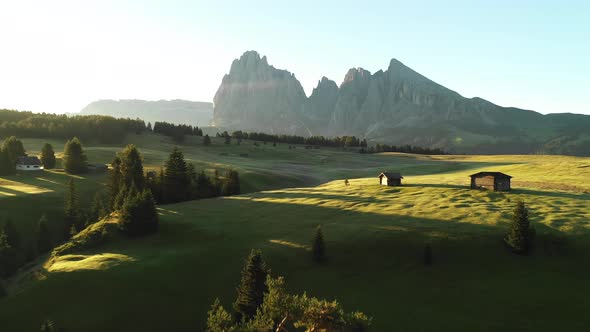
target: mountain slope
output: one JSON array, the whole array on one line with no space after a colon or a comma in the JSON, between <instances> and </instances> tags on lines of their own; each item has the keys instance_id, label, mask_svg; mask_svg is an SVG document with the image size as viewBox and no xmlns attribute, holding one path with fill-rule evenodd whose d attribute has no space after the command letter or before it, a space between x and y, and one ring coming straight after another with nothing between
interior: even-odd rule
<instances>
[{"instance_id":1,"label":"mountain slope","mask_svg":"<svg viewBox=\"0 0 590 332\"><path fill-rule=\"evenodd\" d=\"M233 62L229 75L225 76L215 96L214 125L238 129L304 135L353 135L367 138L372 141L397 145L406 144L444 148L452 152L487 153L553 153L590 154L590 116L567 114L543 115L533 111L502 107L480 98L466 98L451 90L432 81L393 58L387 69L373 74L362 68L349 69L340 87L324 76L309 98L304 93L300 83L291 72L277 69L268 64L266 57L261 57L254 51L249 51Z\"/></svg>"},{"instance_id":2,"label":"mountain slope","mask_svg":"<svg viewBox=\"0 0 590 332\"><path fill-rule=\"evenodd\" d=\"M153 101L137 100L102 100L91 103L81 110L81 114L90 115L88 114L105 115L119 117L140 118L148 122L164 121L178 124L182 124L202 126L208 126L211 121L213 113L213 104L208 102L197 102L182 100L165 100Z\"/></svg>"}]
</instances>

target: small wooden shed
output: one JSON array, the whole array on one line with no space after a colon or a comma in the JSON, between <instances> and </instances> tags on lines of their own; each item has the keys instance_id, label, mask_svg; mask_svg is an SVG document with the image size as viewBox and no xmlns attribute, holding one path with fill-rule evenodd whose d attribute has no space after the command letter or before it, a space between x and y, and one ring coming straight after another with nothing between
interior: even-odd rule
<instances>
[{"instance_id":1,"label":"small wooden shed","mask_svg":"<svg viewBox=\"0 0 590 332\"><path fill-rule=\"evenodd\" d=\"M400 186L402 185L401 181L403 178L400 173L396 172L383 172L378 176L380 185L393 186Z\"/></svg>"},{"instance_id":2,"label":"small wooden shed","mask_svg":"<svg viewBox=\"0 0 590 332\"><path fill-rule=\"evenodd\" d=\"M501 172L479 172L474 174L470 175L471 179L471 189L486 189L496 191L511 191L511 180L512 176L506 174Z\"/></svg>"}]
</instances>

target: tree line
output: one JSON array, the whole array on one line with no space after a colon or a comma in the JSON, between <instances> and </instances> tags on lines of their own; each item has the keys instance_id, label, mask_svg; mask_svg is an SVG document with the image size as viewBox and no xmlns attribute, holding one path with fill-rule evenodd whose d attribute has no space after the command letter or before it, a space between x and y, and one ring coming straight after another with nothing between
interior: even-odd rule
<instances>
[{"instance_id":1,"label":"tree line","mask_svg":"<svg viewBox=\"0 0 590 332\"><path fill-rule=\"evenodd\" d=\"M147 173L146 180L147 187L151 189L158 204L166 204L198 199L241 194L239 174L236 170L228 169L223 177L219 172L215 170L213 176L209 177L203 169L198 173L193 163L187 163L182 152L178 147L174 147L163 167L157 173L153 171ZM116 159L113 164L113 169L118 168Z\"/></svg>"},{"instance_id":2,"label":"tree line","mask_svg":"<svg viewBox=\"0 0 590 332\"><path fill-rule=\"evenodd\" d=\"M371 153L392 152L396 152L414 154L440 155L448 154L442 149L438 148L426 148L418 146L407 145L399 146L383 144L378 143L374 146L359 150L360 153Z\"/></svg>"},{"instance_id":3,"label":"tree line","mask_svg":"<svg viewBox=\"0 0 590 332\"><path fill-rule=\"evenodd\" d=\"M145 121L138 119L120 118L116 118L108 116L92 115L80 115L72 116L43 113L21 112L13 110L0 109L0 131L6 136L14 136L34 138L47 138L68 139L75 136L87 141L94 140L103 143L118 143L122 141L128 133L142 133L146 128Z\"/></svg>"},{"instance_id":4,"label":"tree line","mask_svg":"<svg viewBox=\"0 0 590 332\"><path fill-rule=\"evenodd\" d=\"M346 136L329 138L322 136L314 136L306 137L294 135L280 135L255 132L233 131L231 137L239 141L245 139L266 142L308 145L313 145L331 147L366 147L367 143L366 139L361 139L354 136ZM223 137L230 136L226 131L225 133L218 135Z\"/></svg>"},{"instance_id":5,"label":"tree line","mask_svg":"<svg viewBox=\"0 0 590 332\"><path fill-rule=\"evenodd\" d=\"M184 136L203 136L203 131L199 127L195 126L180 124L178 125L166 122L155 122L152 129L151 123L148 123L147 129L151 130L155 133L160 134L167 136L172 137L174 141L179 142L184 141Z\"/></svg>"}]
</instances>

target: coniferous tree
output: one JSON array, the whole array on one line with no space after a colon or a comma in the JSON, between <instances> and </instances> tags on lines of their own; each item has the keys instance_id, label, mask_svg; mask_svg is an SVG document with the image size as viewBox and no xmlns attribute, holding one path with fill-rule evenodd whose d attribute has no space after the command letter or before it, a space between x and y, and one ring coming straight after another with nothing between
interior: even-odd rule
<instances>
[{"instance_id":1,"label":"coniferous tree","mask_svg":"<svg viewBox=\"0 0 590 332\"><path fill-rule=\"evenodd\" d=\"M47 219L45 215L42 215L37 225L36 235L37 239L36 244L38 253L43 254L47 252L53 248L53 244L47 223Z\"/></svg>"},{"instance_id":2,"label":"coniferous tree","mask_svg":"<svg viewBox=\"0 0 590 332\"><path fill-rule=\"evenodd\" d=\"M113 206L112 210L116 211L121 209L128 195L130 188L129 188L123 183L120 188L113 204Z\"/></svg>"},{"instance_id":3,"label":"coniferous tree","mask_svg":"<svg viewBox=\"0 0 590 332\"><path fill-rule=\"evenodd\" d=\"M130 144L118 155L121 161L120 167L121 177L122 181L128 186L134 183L138 191L142 191L145 187L145 180L142 160L142 156L138 150L134 145Z\"/></svg>"},{"instance_id":4,"label":"coniferous tree","mask_svg":"<svg viewBox=\"0 0 590 332\"><path fill-rule=\"evenodd\" d=\"M68 189L66 192L64 206L64 218L66 234L66 238L69 238L71 235L72 225L77 229L81 229L82 224L81 216L81 212L79 206L79 202L75 186L74 180L70 178L68 185Z\"/></svg>"},{"instance_id":5,"label":"coniferous tree","mask_svg":"<svg viewBox=\"0 0 590 332\"><path fill-rule=\"evenodd\" d=\"M205 173L204 170L197 176L196 187L196 189L198 198L205 198L212 197L213 195L213 186L209 178Z\"/></svg>"},{"instance_id":6,"label":"coniferous tree","mask_svg":"<svg viewBox=\"0 0 590 332\"><path fill-rule=\"evenodd\" d=\"M260 250L252 250L246 260L241 273L241 279L237 289L237 297L234 305L235 321L249 320L255 315L257 310L263 301L264 294L267 288L265 283L269 272Z\"/></svg>"},{"instance_id":7,"label":"coniferous tree","mask_svg":"<svg viewBox=\"0 0 590 332\"><path fill-rule=\"evenodd\" d=\"M63 330L57 327L57 325L51 320L46 320L42 323L40 331L43 332L63 332Z\"/></svg>"},{"instance_id":8,"label":"coniferous tree","mask_svg":"<svg viewBox=\"0 0 590 332\"><path fill-rule=\"evenodd\" d=\"M182 152L175 146L174 148L165 164L164 189L164 202L180 202L188 199L190 191L190 182L188 174L188 168Z\"/></svg>"},{"instance_id":9,"label":"coniferous tree","mask_svg":"<svg viewBox=\"0 0 590 332\"><path fill-rule=\"evenodd\" d=\"M12 161L9 154L8 150L2 147L0 147L0 176L12 175L15 174L16 170L16 166Z\"/></svg>"},{"instance_id":10,"label":"coniferous tree","mask_svg":"<svg viewBox=\"0 0 590 332\"><path fill-rule=\"evenodd\" d=\"M524 202L519 200L515 209L514 209L512 221L508 232L505 238L505 243L510 247L513 252L523 254L528 252L532 243L532 238L534 235L534 230L530 224L528 210Z\"/></svg>"},{"instance_id":11,"label":"coniferous tree","mask_svg":"<svg viewBox=\"0 0 590 332\"><path fill-rule=\"evenodd\" d=\"M56 160L55 153L51 144L47 143L45 143L42 148L41 154L41 158L40 159L45 169L51 169L55 168L56 162Z\"/></svg>"},{"instance_id":12,"label":"coniferous tree","mask_svg":"<svg viewBox=\"0 0 590 332\"><path fill-rule=\"evenodd\" d=\"M121 160L117 155L111 163L111 169L109 172L109 177L107 185L109 189L109 206L111 210L115 210L117 208L116 205L117 198L122 185L121 162Z\"/></svg>"},{"instance_id":13,"label":"coniferous tree","mask_svg":"<svg viewBox=\"0 0 590 332\"><path fill-rule=\"evenodd\" d=\"M224 182L222 193L224 196L235 195L239 195L240 193L240 183L239 176L238 172L232 169L231 169L227 171L227 173L225 183Z\"/></svg>"},{"instance_id":14,"label":"coniferous tree","mask_svg":"<svg viewBox=\"0 0 590 332\"><path fill-rule=\"evenodd\" d=\"M74 137L73 139L67 141L66 146L65 144L63 159L62 158L64 170L68 173L73 174L79 174L87 172L87 158L83 150L82 145L78 138Z\"/></svg>"},{"instance_id":15,"label":"coniferous tree","mask_svg":"<svg viewBox=\"0 0 590 332\"><path fill-rule=\"evenodd\" d=\"M429 266L433 265L432 264L432 249L430 244L426 244L424 250L423 259L424 265Z\"/></svg>"},{"instance_id":16,"label":"coniferous tree","mask_svg":"<svg viewBox=\"0 0 590 332\"><path fill-rule=\"evenodd\" d=\"M20 235L11 220L10 219L5 222L5 223L3 227L4 233L6 234L8 243L11 247L16 249L21 248L21 240Z\"/></svg>"},{"instance_id":17,"label":"coniferous tree","mask_svg":"<svg viewBox=\"0 0 590 332\"><path fill-rule=\"evenodd\" d=\"M21 156L26 156L25 150L23 145L21 141L16 138L15 136L11 136L5 140L2 145L2 150L6 151L10 160L12 164L16 164L17 158Z\"/></svg>"},{"instance_id":18,"label":"coniferous tree","mask_svg":"<svg viewBox=\"0 0 590 332\"><path fill-rule=\"evenodd\" d=\"M208 134L206 134L203 138L203 143L206 147L207 146L211 144L211 140Z\"/></svg>"},{"instance_id":19,"label":"coniferous tree","mask_svg":"<svg viewBox=\"0 0 590 332\"><path fill-rule=\"evenodd\" d=\"M325 261L325 247L324 238L321 225L317 226L312 246L312 257L314 261L320 263Z\"/></svg>"},{"instance_id":20,"label":"coniferous tree","mask_svg":"<svg viewBox=\"0 0 590 332\"><path fill-rule=\"evenodd\" d=\"M147 127L146 129L151 132L152 130L152 126L151 122L148 122Z\"/></svg>"},{"instance_id":21,"label":"coniferous tree","mask_svg":"<svg viewBox=\"0 0 590 332\"><path fill-rule=\"evenodd\" d=\"M156 232L158 229L158 216L154 200L150 190L146 189L141 192L137 192L133 186L126 198L120 212L120 229L126 234L130 236L138 236Z\"/></svg>"},{"instance_id":22,"label":"coniferous tree","mask_svg":"<svg viewBox=\"0 0 590 332\"><path fill-rule=\"evenodd\" d=\"M4 229L0 229L0 279L5 278L11 275L14 271L16 267L16 252L15 248L11 247L8 241L6 234L4 233Z\"/></svg>"},{"instance_id":23,"label":"coniferous tree","mask_svg":"<svg viewBox=\"0 0 590 332\"><path fill-rule=\"evenodd\" d=\"M104 201L103 197L101 193L96 193L90 210L89 221L89 223L94 223L98 221L104 217L108 214L108 212L104 203Z\"/></svg>"}]
</instances>

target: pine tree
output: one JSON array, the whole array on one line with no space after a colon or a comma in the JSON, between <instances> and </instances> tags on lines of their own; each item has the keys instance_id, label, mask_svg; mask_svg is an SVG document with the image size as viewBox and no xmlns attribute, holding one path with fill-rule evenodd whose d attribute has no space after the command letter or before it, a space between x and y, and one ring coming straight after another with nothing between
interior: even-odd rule
<instances>
[{"instance_id":1,"label":"pine tree","mask_svg":"<svg viewBox=\"0 0 590 332\"><path fill-rule=\"evenodd\" d=\"M176 146L174 148L165 164L164 190L164 201L169 203L174 202L180 202L188 199L190 191L190 183L187 164L186 164L183 153Z\"/></svg>"},{"instance_id":2,"label":"pine tree","mask_svg":"<svg viewBox=\"0 0 590 332\"><path fill-rule=\"evenodd\" d=\"M138 236L156 232L158 229L158 216L154 200L150 190L146 189L141 192L136 192L133 186L131 191L130 190L120 211L120 227L123 232L130 236Z\"/></svg>"},{"instance_id":3,"label":"pine tree","mask_svg":"<svg viewBox=\"0 0 590 332\"><path fill-rule=\"evenodd\" d=\"M56 160L55 153L51 144L47 143L45 143L42 148L41 155L41 161L45 169L51 169L55 168L56 162Z\"/></svg>"},{"instance_id":4,"label":"pine tree","mask_svg":"<svg viewBox=\"0 0 590 332\"><path fill-rule=\"evenodd\" d=\"M512 221L508 232L505 238L505 243L516 253L524 254L528 252L531 246L532 240L532 236L534 235L534 231L531 226L529 220L528 209L523 201L519 201L514 209Z\"/></svg>"},{"instance_id":5,"label":"pine tree","mask_svg":"<svg viewBox=\"0 0 590 332\"><path fill-rule=\"evenodd\" d=\"M211 140L208 134L206 134L203 139L203 143L206 147L207 146L211 144Z\"/></svg>"},{"instance_id":6,"label":"pine tree","mask_svg":"<svg viewBox=\"0 0 590 332\"><path fill-rule=\"evenodd\" d=\"M48 228L47 223L47 218L43 214L38 223L36 232L37 242L36 240L37 251L39 254L43 254L47 252L53 248L53 244L51 239L51 235Z\"/></svg>"},{"instance_id":7,"label":"pine tree","mask_svg":"<svg viewBox=\"0 0 590 332\"><path fill-rule=\"evenodd\" d=\"M4 149L5 148L0 148L0 176L12 175L15 174L16 170L16 164L11 161L10 156L8 150Z\"/></svg>"},{"instance_id":8,"label":"pine tree","mask_svg":"<svg viewBox=\"0 0 590 332\"><path fill-rule=\"evenodd\" d=\"M128 187L131 183L135 183L136 188L140 191L145 188L145 179L142 160L142 156L138 150L134 145L130 144L124 150L120 152L119 157L121 162L120 167L120 171L122 176L122 180Z\"/></svg>"},{"instance_id":9,"label":"pine tree","mask_svg":"<svg viewBox=\"0 0 590 332\"><path fill-rule=\"evenodd\" d=\"M240 193L240 184L239 175L237 171L231 169L227 171L227 173L225 183L224 182L222 193L224 196L235 195L239 195Z\"/></svg>"},{"instance_id":10,"label":"pine tree","mask_svg":"<svg viewBox=\"0 0 590 332\"><path fill-rule=\"evenodd\" d=\"M432 264L432 249L430 244L426 244L424 250L423 258L423 262L425 266L431 266Z\"/></svg>"},{"instance_id":11,"label":"pine tree","mask_svg":"<svg viewBox=\"0 0 590 332\"><path fill-rule=\"evenodd\" d=\"M152 131L153 131L151 122L148 122L147 126L147 130L151 132Z\"/></svg>"},{"instance_id":12,"label":"pine tree","mask_svg":"<svg viewBox=\"0 0 590 332\"><path fill-rule=\"evenodd\" d=\"M16 249L21 248L21 240L20 235L11 220L7 220L4 225L3 228L4 232L7 236L7 240L10 246Z\"/></svg>"},{"instance_id":13,"label":"pine tree","mask_svg":"<svg viewBox=\"0 0 590 332\"><path fill-rule=\"evenodd\" d=\"M63 330L57 327L57 325L51 320L46 320L42 323L40 331L43 332L62 332Z\"/></svg>"},{"instance_id":14,"label":"pine tree","mask_svg":"<svg viewBox=\"0 0 590 332\"><path fill-rule=\"evenodd\" d=\"M108 184L107 184L109 191L108 196L109 194L109 204L110 210L116 210L116 202L119 192L121 189L122 180L121 167L121 160L117 155L111 163L111 169L109 172Z\"/></svg>"},{"instance_id":15,"label":"pine tree","mask_svg":"<svg viewBox=\"0 0 590 332\"><path fill-rule=\"evenodd\" d=\"M5 278L11 275L14 271L16 267L16 252L15 248L11 247L8 241L8 239L3 229L0 229L0 279Z\"/></svg>"},{"instance_id":16,"label":"pine tree","mask_svg":"<svg viewBox=\"0 0 590 332\"><path fill-rule=\"evenodd\" d=\"M120 210L125 202L126 197L127 198L129 190L131 190L124 184L122 184L114 201L112 210L115 211Z\"/></svg>"},{"instance_id":17,"label":"pine tree","mask_svg":"<svg viewBox=\"0 0 590 332\"><path fill-rule=\"evenodd\" d=\"M12 164L16 164L17 158L20 156L26 156L25 150L23 145L21 141L16 138L15 136L12 136L3 141L2 150L6 151L10 160Z\"/></svg>"},{"instance_id":18,"label":"pine tree","mask_svg":"<svg viewBox=\"0 0 590 332\"><path fill-rule=\"evenodd\" d=\"M79 202L78 197L76 191L74 180L70 178L68 185L68 189L66 192L64 204L64 220L65 224L66 238L69 238L71 235L72 226L76 227L77 229L81 229L81 212L79 206Z\"/></svg>"},{"instance_id":19,"label":"pine tree","mask_svg":"<svg viewBox=\"0 0 590 332\"><path fill-rule=\"evenodd\" d=\"M108 212L105 206L104 202L103 197L100 193L96 193L90 210L89 221L90 223L94 223L100 220L108 214Z\"/></svg>"},{"instance_id":20,"label":"pine tree","mask_svg":"<svg viewBox=\"0 0 590 332\"><path fill-rule=\"evenodd\" d=\"M79 174L87 172L87 158L83 150L82 145L77 137L75 137L67 142L64 149L63 161L63 165L64 169L67 173L74 174Z\"/></svg>"},{"instance_id":21,"label":"pine tree","mask_svg":"<svg viewBox=\"0 0 590 332\"><path fill-rule=\"evenodd\" d=\"M267 288L265 283L269 272L260 250L252 250L246 261L241 273L241 279L237 289L237 298L234 304L235 318L236 321L249 320L256 314L256 311L263 301L264 294Z\"/></svg>"},{"instance_id":22,"label":"pine tree","mask_svg":"<svg viewBox=\"0 0 590 332\"><path fill-rule=\"evenodd\" d=\"M321 225L317 225L316 231L312 246L312 256L314 261L320 263L324 261L325 261L325 247L324 238Z\"/></svg>"}]
</instances>

